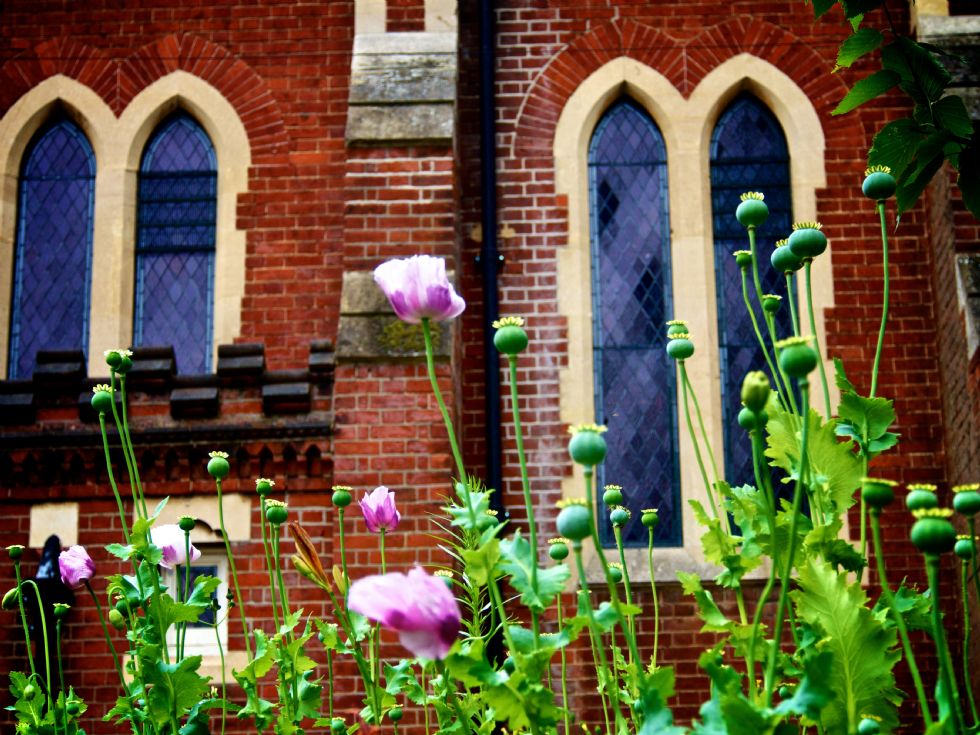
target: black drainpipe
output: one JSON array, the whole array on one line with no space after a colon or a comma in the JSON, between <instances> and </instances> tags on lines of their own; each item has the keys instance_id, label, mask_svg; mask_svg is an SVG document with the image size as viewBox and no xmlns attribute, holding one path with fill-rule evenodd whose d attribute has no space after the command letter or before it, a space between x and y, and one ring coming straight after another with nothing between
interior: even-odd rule
<instances>
[{"instance_id":1,"label":"black drainpipe","mask_svg":"<svg viewBox=\"0 0 980 735\"><path fill-rule=\"evenodd\" d=\"M490 497L491 508L498 512L498 517L502 522L507 516L502 495L502 463L500 379L500 357L493 344L494 330L491 323L498 318L499 307L497 274L504 259L497 249L497 220L495 134L495 19L493 0L479 0L480 132L480 151L482 216L481 220L482 243L477 262L482 278L485 388L486 485L497 490Z\"/></svg>"}]
</instances>

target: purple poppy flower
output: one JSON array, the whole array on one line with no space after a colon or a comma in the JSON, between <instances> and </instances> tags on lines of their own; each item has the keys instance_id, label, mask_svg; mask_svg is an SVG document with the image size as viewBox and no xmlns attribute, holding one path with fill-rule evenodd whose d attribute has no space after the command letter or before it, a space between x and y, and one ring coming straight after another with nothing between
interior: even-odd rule
<instances>
[{"instance_id":1,"label":"purple poppy flower","mask_svg":"<svg viewBox=\"0 0 980 735\"><path fill-rule=\"evenodd\" d=\"M176 523L152 528L151 533L151 542L163 551L163 557L159 565L171 570L174 566L188 563L185 541L185 533ZM200 558L201 552L191 544L190 549L190 562L195 561Z\"/></svg>"},{"instance_id":2,"label":"purple poppy flower","mask_svg":"<svg viewBox=\"0 0 980 735\"><path fill-rule=\"evenodd\" d=\"M438 322L457 317L465 308L465 301L456 294L447 277L444 259L425 255L419 255L404 259L392 259L378 266L374 272L374 279L385 294L399 319L409 323L418 324L424 317Z\"/></svg>"},{"instance_id":3,"label":"purple poppy flower","mask_svg":"<svg viewBox=\"0 0 980 735\"><path fill-rule=\"evenodd\" d=\"M378 533L382 530L390 531L396 528L400 520L400 514L396 509L394 493L384 486L379 486L369 494L365 495L359 502L368 530L373 533Z\"/></svg>"},{"instance_id":4,"label":"purple poppy flower","mask_svg":"<svg viewBox=\"0 0 980 735\"><path fill-rule=\"evenodd\" d=\"M83 547L79 545L75 545L59 554L59 566L62 582L73 589L78 589L94 576L96 570L94 562Z\"/></svg>"},{"instance_id":5,"label":"purple poppy flower","mask_svg":"<svg viewBox=\"0 0 980 735\"><path fill-rule=\"evenodd\" d=\"M385 627L397 631L401 644L416 657L428 659L443 659L448 653L460 630L461 613L457 601L443 580L428 574L421 567L415 566L407 574L397 573L370 576L356 581L350 588L348 608L380 623Z\"/></svg>"}]
</instances>

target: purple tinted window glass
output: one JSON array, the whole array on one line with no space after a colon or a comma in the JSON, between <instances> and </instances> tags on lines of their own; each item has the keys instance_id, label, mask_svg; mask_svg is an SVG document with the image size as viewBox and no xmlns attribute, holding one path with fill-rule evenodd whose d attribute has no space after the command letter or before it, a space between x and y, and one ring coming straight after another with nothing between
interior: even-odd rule
<instances>
[{"instance_id":1,"label":"purple tinted window glass","mask_svg":"<svg viewBox=\"0 0 980 735\"><path fill-rule=\"evenodd\" d=\"M662 135L647 113L629 99L615 104L599 121L589 151L591 230L595 409L597 422L608 426L608 455L598 474L599 495L605 482L621 485L632 517L623 530L625 543L635 546L647 544L647 530L639 523L642 508L658 507L661 518L655 537L661 546L682 544L676 431L675 370L665 353L665 320L672 318L666 157ZM611 544L612 534L607 521L603 525L603 540Z\"/></svg>"},{"instance_id":2,"label":"purple tinted window glass","mask_svg":"<svg viewBox=\"0 0 980 735\"><path fill-rule=\"evenodd\" d=\"M763 192L771 215L757 231L760 276L763 292L781 295L785 301L776 316L776 329L779 336L791 336L792 328L784 277L770 266L769 258L775 241L789 236L792 222L788 151L784 135L774 115L752 95L744 94L737 97L721 115L712 136L710 163L722 388L726 479L731 485L755 484L749 438L737 423L737 414L741 408L740 391L745 374L753 369L769 372L746 311L741 289L741 276L732 253L749 247L746 231L737 221L734 214L743 191ZM750 274L749 287L751 302L761 328L764 322Z\"/></svg>"},{"instance_id":3,"label":"purple tinted window glass","mask_svg":"<svg viewBox=\"0 0 980 735\"><path fill-rule=\"evenodd\" d=\"M32 374L38 349L87 349L95 162L91 147L81 130L69 120L60 120L42 129L28 148L19 183L17 224L8 370L9 379L29 378Z\"/></svg>"},{"instance_id":4,"label":"purple tinted window glass","mask_svg":"<svg viewBox=\"0 0 980 735\"><path fill-rule=\"evenodd\" d=\"M165 121L154 134L145 151L140 171L134 333L134 345L173 345L179 373L204 373L210 371L212 345L213 295L217 179L214 149L201 127L185 113L178 113Z\"/></svg>"}]
</instances>

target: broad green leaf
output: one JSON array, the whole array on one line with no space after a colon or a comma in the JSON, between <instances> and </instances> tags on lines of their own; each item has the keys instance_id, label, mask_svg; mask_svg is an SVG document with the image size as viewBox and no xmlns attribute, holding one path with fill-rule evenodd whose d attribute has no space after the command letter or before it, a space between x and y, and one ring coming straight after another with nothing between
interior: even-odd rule
<instances>
[{"instance_id":1,"label":"broad green leaf","mask_svg":"<svg viewBox=\"0 0 980 735\"><path fill-rule=\"evenodd\" d=\"M923 163L918 161L915 174L900 181L896 193L897 210L899 217L913 207L935 174L941 167L945 159L943 153L939 152L928 159Z\"/></svg>"},{"instance_id":2,"label":"broad green leaf","mask_svg":"<svg viewBox=\"0 0 980 735\"><path fill-rule=\"evenodd\" d=\"M945 128L954 134L963 138L968 138L972 136L974 128L962 98L955 95L949 95L938 100L932 107L933 116L937 126Z\"/></svg>"},{"instance_id":3,"label":"broad green leaf","mask_svg":"<svg viewBox=\"0 0 980 735\"><path fill-rule=\"evenodd\" d=\"M698 605L700 616L704 623L701 632L726 632L732 628L733 623L727 619L718 607L709 591L703 589L701 582L697 574L678 571L677 576L685 593L693 596Z\"/></svg>"},{"instance_id":4,"label":"broad green leaf","mask_svg":"<svg viewBox=\"0 0 980 735\"><path fill-rule=\"evenodd\" d=\"M464 563L464 573L471 582L478 586L486 586L492 575L496 577L495 569L500 558L500 543L498 539L494 538L475 549L465 550L461 552Z\"/></svg>"},{"instance_id":5,"label":"broad green leaf","mask_svg":"<svg viewBox=\"0 0 980 735\"><path fill-rule=\"evenodd\" d=\"M386 692L394 696L403 693L408 700L417 705L421 705L425 702L426 694L415 677L411 661L402 659L397 666L384 665Z\"/></svg>"},{"instance_id":6,"label":"broad green leaf","mask_svg":"<svg viewBox=\"0 0 980 735\"><path fill-rule=\"evenodd\" d=\"M816 720L822 708L833 698L834 694L827 684L833 664L833 654L827 650L809 657L804 663L804 674L790 698L782 701L776 708L776 713L801 715Z\"/></svg>"},{"instance_id":7,"label":"broad green leaf","mask_svg":"<svg viewBox=\"0 0 980 735\"><path fill-rule=\"evenodd\" d=\"M169 495L160 500L156 506L149 520L151 521L155 521L166 506L169 500Z\"/></svg>"},{"instance_id":8,"label":"broad green leaf","mask_svg":"<svg viewBox=\"0 0 980 735\"><path fill-rule=\"evenodd\" d=\"M844 393L837 412L840 418L849 421L856 426L860 434L866 436L868 440L876 439L882 436L896 419L892 401L881 397L868 398L852 393Z\"/></svg>"},{"instance_id":9,"label":"broad green leaf","mask_svg":"<svg viewBox=\"0 0 980 735\"><path fill-rule=\"evenodd\" d=\"M186 604L193 606L199 606L203 609L212 605L212 596L221 584L221 579L207 575L202 575L195 578L191 592Z\"/></svg>"},{"instance_id":10,"label":"broad green leaf","mask_svg":"<svg viewBox=\"0 0 980 735\"><path fill-rule=\"evenodd\" d=\"M536 571L536 586L532 584L532 569L538 562L536 554L531 548L529 543L517 531L512 538L503 540L499 542L500 560L497 565L510 579L511 586L521 594L521 602L526 606L542 611L552 604L556 595L562 592L570 575L570 568L564 564L556 564L549 567L538 567Z\"/></svg>"},{"instance_id":11,"label":"broad green leaf","mask_svg":"<svg viewBox=\"0 0 980 735\"><path fill-rule=\"evenodd\" d=\"M932 606L931 598L926 594L921 593L907 587L903 582L893 594L895 609L901 614L908 629L932 632L931 610ZM894 627L894 621L888 613L883 595L877 601L873 611L877 618L887 627Z\"/></svg>"},{"instance_id":12,"label":"broad green leaf","mask_svg":"<svg viewBox=\"0 0 980 735\"><path fill-rule=\"evenodd\" d=\"M863 15L881 6L884 0L841 0L843 6L845 11L845 18L852 19L859 15Z\"/></svg>"},{"instance_id":13,"label":"broad green leaf","mask_svg":"<svg viewBox=\"0 0 980 735\"><path fill-rule=\"evenodd\" d=\"M856 60L880 47L883 42L884 38L880 31L870 28L862 28L847 38L839 48L836 65L843 68L851 66Z\"/></svg>"},{"instance_id":14,"label":"broad green leaf","mask_svg":"<svg viewBox=\"0 0 980 735\"><path fill-rule=\"evenodd\" d=\"M147 686L146 697L147 710L153 722L161 729L171 722L171 718L174 714L181 720L184 714L200 701L207 689L209 680L196 673L202 661L202 656L187 657L178 663L168 664L141 654L142 669L144 681Z\"/></svg>"},{"instance_id":15,"label":"broad green leaf","mask_svg":"<svg viewBox=\"0 0 980 735\"><path fill-rule=\"evenodd\" d=\"M835 357L833 360L835 368L835 382L838 388L843 392L850 392L857 393L857 390L847 377L843 363L840 358Z\"/></svg>"},{"instance_id":16,"label":"broad green leaf","mask_svg":"<svg viewBox=\"0 0 980 735\"><path fill-rule=\"evenodd\" d=\"M812 0L812 4L814 9L814 17L818 19L829 11L837 2L837 0ZM810 0L805 0L806 2Z\"/></svg>"},{"instance_id":17,"label":"broad green leaf","mask_svg":"<svg viewBox=\"0 0 980 735\"><path fill-rule=\"evenodd\" d=\"M105 546L106 551L112 555L123 560L128 560L132 557L134 550L132 546L128 545L124 545L116 543L112 543Z\"/></svg>"},{"instance_id":18,"label":"broad green leaf","mask_svg":"<svg viewBox=\"0 0 980 735\"><path fill-rule=\"evenodd\" d=\"M881 95L899 84L901 79L897 73L886 69L882 69L857 82L845 96L831 114L836 115L844 114Z\"/></svg>"},{"instance_id":19,"label":"broad green leaf","mask_svg":"<svg viewBox=\"0 0 980 735\"><path fill-rule=\"evenodd\" d=\"M881 718L883 732L891 732L897 725L896 691L892 669L901 656L896 648L896 634L894 630L886 629L866 605L867 598L859 582L850 584L846 573L838 573L828 564L811 560L800 567L799 580L800 589L791 592L799 618L820 631L824 637L817 643L816 650L829 652L833 657L833 664L824 682L836 696L823 710L820 718L826 735L844 735L855 732L859 719L868 714Z\"/></svg>"},{"instance_id":20,"label":"broad green leaf","mask_svg":"<svg viewBox=\"0 0 980 735\"><path fill-rule=\"evenodd\" d=\"M637 731L637 735L682 735L686 730L673 724L673 715L665 703L674 693L674 671L669 666L641 676L639 680L639 694L636 708L642 719L642 724Z\"/></svg>"},{"instance_id":21,"label":"broad green leaf","mask_svg":"<svg viewBox=\"0 0 980 735\"><path fill-rule=\"evenodd\" d=\"M914 120L907 118L903 118L889 123L882 127L875 136L867 158L870 166L888 166L896 178L900 178L915 158L915 152L919 144L926 138L926 134Z\"/></svg>"},{"instance_id":22,"label":"broad green leaf","mask_svg":"<svg viewBox=\"0 0 980 735\"><path fill-rule=\"evenodd\" d=\"M906 64L915 86L919 91L930 102L935 102L940 99L946 87L951 82L951 76L942 64L927 50L910 38L901 35L895 43Z\"/></svg>"},{"instance_id":23,"label":"broad green leaf","mask_svg":"<svg viewBox=\"0 0 980 735\"><path fill-rule=\"evenodd\" d=\"M452 519L451 525L472 531L479 531L478 525L480 520L490 508L489 501L490 492L479 489L478 481L471 480L468 484L457 482L455 486L459 503L452 502L445 509Z\"/></svg>"}]
</instances>

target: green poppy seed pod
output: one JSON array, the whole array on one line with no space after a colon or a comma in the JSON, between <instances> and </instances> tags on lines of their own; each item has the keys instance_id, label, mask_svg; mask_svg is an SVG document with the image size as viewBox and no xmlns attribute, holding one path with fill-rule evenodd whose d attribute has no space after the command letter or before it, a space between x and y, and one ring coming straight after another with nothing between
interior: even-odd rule
<instances>
[{"instance_id":1,"label":"green poppy seed pod","mask_svg":"<svg viewBox=\"0 0 980 735\"><path fill-rule=\"evenodd\" d=\"M351 504L352 498L350 491L346 488L337 487L332 494L332 501L333 505L339 508L345 508Z\"/></svg>"},{"instance_id":2,"label":"green poppy seed pod","mask_svg":"<svg viewBox=\"0 0 980 735\"><path fill-rule=\"evenodd\" d=\"M740 427L749 432L753 431L759 428L759 415L755 412L747 407L743 407L739 412L737 416L737 420Z\"/></svg>"},{"instance_id":3,"label":"green poppy seed pod","mask_svg":"<svg viewBox=\"0 0 980 735\"><path fill-rule=\"evenodd\" d=\"M927 490L918 489L914 489L909 491L905 499L906 507L911 511L934 508L938 507L938 500L935 493Z\"/></svg>"},{"instance_id":4,"label":"green poppy seed pod","mask_svg":"<svg viewBox=\"0 0 980 735\"><path fill-rule=\"evenodd\" d=\"M53 606L53 615L56 620L62 619L66 617L71 607L71 606L65 603L55 603Z\"/></svg>"},{"instance_id":5,"label":"green poppy seed pod","mask_svg":"<svg viewBox=\"0 0 980 735\"><path fill-rule=\"evenodd\" d=\"M954 548L954 553L961 559L965 561L971 561L974 554L974 542L969 537L957 539Z\"/></svg>"},{"instance_id":6,"label":"green poppy seed pod","mask_svg":"<svg viewBox=\"0 0 980 735\"><path fill-rule=\"evenodd\" d=\"M497 329L494 335L493 342L498 351L506 355L516 355L522 352L528 346L528 337L526 331L520 326L508 324Z\"/></svg>"},{"instance_id":7,"label":"green poppy seed pod","mask_svg":"<svg viewBox=\"0 0 980 735\"><path fill-rule=\"evenodd\" d=\"M673 320L667 323L667 331L666 333L669 338L681 334L688 334L688 325L682 320Z\"/></svg>"},{"instance_id":8,"label":"green poppy seed pod","mask_svg":"<svg viewBox=\"0 0 980 735\"><path fill-rule=\"evenodd\" d=\"M516 663L512 656L507 656L503 662L502 667L505 672L509 674L513 674L516 670Z\"/></svg>"},{"instance_id":9,"label":"green poppy seed pod","mask_svg":"<svg viewBox=\"0 0 980 735\"><path fill-rule=\"evenodd\" d=\"M549 555L551 559L557 562L562 561L568 557L569 551L567 546L568 545L561 541L557 541L549 545Z\"/></svg>"},{"instance_id":10,"label":"green poppy seed pod","mask_svg":"<svg viewBox=\"0 0 980 735\"><path fill-rule=\"evenodd\" d=\"M880 510L890 503L894 500L894 488L897 483L887 480L875 478L862 478L862 498L869 507Z\"/></svg>"},{"instance_id":11,"label":"green poppy seed pod","mask_svg":"<svg viewBox=\"0 0 980 735\"><path fill-rule=\"evenodd\" d=\"M740 396L742 404L754 413L762 411L768 403L771 393L771 385L768 377L763 371L752 371L747 373L742 383Z\"/></svg>"},{"instance_id":12,"label":"green poppy seed pod","mask_svg":"<svg viewBox=\"0 0 980 735\"><path fill-rule=\"evenodd\" d=\"M29 701L33 700L37 693L37 689L34 685L29 683L23 688L22 692L22 696L25 701Z\"/></svg>"},{"instance_id":13,"label":"green poppy seed pod","mask_svg":"<svg viewBox=\"0 0 980 735\"><path fill-rule=\"evenodd\" d=\"M118 350L111 350L105 353L105 361L109 367L115 369L120 365L123 356Z\"/></svg>"},{"instance_id":14,"label":"green poppy seed pod","mask_svg":"<svg viewBox=\"0 0 980 735\"><path fill-rule=\"evenodd\" d=\"M745 227L757 227L764 223L768 217L769 213L768 207L763 200L763 195L757 192L748 192L740 196L742 200L736 210L736 220Z\"/></svg>"},{"instance_id":15,"label":"green poppy seed pod","mask_svg":"<svg viewBox=\"0 0 980 735\"><path fill-rule=\"evenodd\" d=\"M818 358L816 353L810 346L806 338L789 338L775 344L780 351L779 356L779 364L783 371L792 377L798 378L805 378L817 365Z\"/></svg>"},{"instance_id":16,"label":"green poppy seed pod","mask_svg":"<svg viewBox=\"0 0 980 735\"><path fill-rule=\"evenodd\" d=\"M910 536L912 542L921 552L929 554L940 554L952 550L956 541L956 532L951 523L946 518L927 516L919 519L913 525Z\"/></svg>"},{"instance_id":17,"label":"green poppy seed pod","mask_svg":"<svg viewBox=\"0 0 980 735\"><path fill-rule=\"evenodd\" d=\"M568 449L571 457L576 463L590 467L600 464L604 460L607 449L606 442L599 430L600 427L578 429L569 441Z\"/></svg>"},{"instance_id":18,"label":"green poppy seed pod","mask_svg":"<svg viewBox=\"0 0 980 735\"><path fill-rule=\"evenodd\" d=\"M964 490L955 493L953 497L953 507L959 513L965 516L973 516L980 511L980 491L972 490Z\"/></svg>"},{"instance_id":19,"label":"green poppy seed pod","mask_svg":"<svg viewBox=\"0 0 980 735\"><path fill-rule=\"evenodd\" d=\"M897 187L897 182L888 167L875 166L865 171L865 178L862 184L862 191L865 196L876 201L883 201L894 195Z\"/></svg>"},{"instance_id":20,"label":"green poppy seed pod","mask_svg":"<svg viewBox=\"0 0 980 735\"><path fill-rule=\"evenodd\" d=\"M588 508L580 504L570 504L562 508L558 515L556 522L558 531L563 536L573 541L581 541L591 535L591 520Z\"/></svg>"},{"instance_id":21,"label":"green poppy seed pod","mask_svg":"<svg viewBox=\"0 0 980 735\"><path fill-rule=\"evenodd\" d=\"M746 269L752 266L753 258L751 251L741 250L733 252L735 257L737 266L741 269Z\"/></svg>"},{"instance_id":22,"label":"green poppy seed pod","mask_svg":"<svg viewBox=\"0 0 980 735\"><path fill-rule=\"evenodd\" d=\"M812 259L823 253L827 246L827 239L820 229L819 223L809 222L794 224L794 230L789 237L789 246L794 254L801 259Z\"/></svg>"},{"instance_id":23,"label":"green poppy seed pod","mask_svg":"<svg viewBox=\"0 0 980 735\"><path fill-rule=\"evenodd\" d=\"M655 528L659 522L659 518L658 511L655 509L642 510L641 521L642 524L649 529Z\"/></svg>"},{"instance_id":24,"label":"green poppy seed pod","mask_svg":"<svg viewBox=\"0 0 980 735\"><path fill-rule=\"evenodd\" d=\"M2 609L10 611L18 608L20 596L18 587L15 587L8 590L3 596L1 605Z\"/></svg>"},{"instance_id":25,"label":"green poppy seed pod","mask_svg":"<svg viewBox=\"0 0 980 735\"><path fill-rule=\"evenodd\" d=\"M6 547L8 552L9 558L13 560L17 560L21 558L23 554L25 547L19 544L15 544Z\"/></svg>"},{"instance_id":26,"label":"green poppy seed pod","mask_svg":"<svg viewBox=\"0 0 980 735\"><path fill-rule=\"evenodd\" d=\"M91 407L98 413L105 414L111 412L112 406L112 395L109 391L103 390L96 390L93 394L91 400Z\"/></svg>"},{"instance_id":27,"label":"green poppy seed pod","mask_svg":"<svg viewBox=\"0 0 980 735\"><path fill-rule=\"evenodd\" d=\"M626 509L621 507L616 507L610 513L609 518L613 526L620 527L624 526L629 521L630 515Z\"/></svg>"},{"instance_id":28,"label":"green poppy seed pod","mask_svg":"<svg viewBox=\"0 0 980 735\"><path fill-rule=\"evenodd\" d=\"M207 464L207 471L213 478L219 480L225 478L228 474L230 470L230 466L226 456L228 455L223 452L211 452L209 460Z\"/></svg>"},{"instance_id":29,"label":"green poppy seed pod","mask_svg":"<svg viewBox=\"0 0 980 735\"><path fill-rule=\"evenodd\" d=\"M803 265L802 260L794 254L791 248L786 244L775 249L770 256L771 263L774 269L781 273L786 274L798 271Z\"/></svg>"},{"instance_id":30,"label":"green poppy seed pod","mask_svg":"<svg viewBox=\"0 0 980 735\"><path fill-rule=\"evenodd\" d=\"M123 354L118 365L115 367L115 371L120 374L124 375L130 371L133 365L132 358L128 355Z\"/></svg>"},{"instance_id":31,"label":"green poppy seed pod","mask_svg":"<svg viewBox=\"0 0 980 735\"><path fill-rule=\"evenodd\" d=\"M762 303L763 310L771 314L777 313L781 305L782 299L780 296L772 294L767 294L763 296Z\"/></svg>"},{"instance_id":32,"label":"green poppy seed pod","mask_svg":"<svg viewBox=\"0 0 980 735\"><path fill-rule=\"evenodd\" d=\"M676 337L669 340L666 347L668 355L675 360L685 360L693 356L695 349L693 342L689 339L684 337Z\"/></svg>"},{"instance_id":33,"label":"green poppy seed pod","mask_svg":"<svg viewBox=\"0 0 980 735\"><path fill-rule=\"evenodd\" d=\"M121 613L115 608L109 609L108 617L109 623L117 630L123 630L125 627L125 619L122 613Z\"/></svg>"},{"instance_id":34,"label":"green poppy seed pod","mask_svg":"<svg viewBox=\"0 0 980 735\"><path fill-rule=\"evenodd\" d=\"M66 711L69 715L73 717L78 715L81 711L81 707L80 703L76 700L71 700L66 705Z\"/></svg>"},{"instance_id":35,"label":"green poppy seed pod","mask_svg":"<svg viewBox=\"0 0 980 735\"><path fill-rule=\"evenodd\" d=\"M274 482L265 478L258 478L256 481L256 491L259 496L263 498L267 497L273 490Z\"/></svg>"},{"instance_id":36,"label":"green poppy seed pod","mask_svg":"<svg viewBox=\"0 0 980 735\"><path fill-rule=\"evenodd\" d=\"M288 510L285 504L279 503L274 503L270 501L267 505L266 510L266 517L269 522L276 525L280 525L285 522L288 516Z\"/></svg>"},{"instance_id":37,"label":"green poppy seed pod","mask_svg":"<svg viewBox=\"0 0 980 735\"><path fill-rule=\"evenodd\" d=\"M128 614L129 610L129 605L127 599L124 597L120 597L116 602L113 609L117 611L122 615Z\"/></svg>"},{"instance_id":38,"label":"green poppy seed pod","mask_svg":"<svg viewBox=\"0 0 980 735\"><path fill-rule=\"evenodd\" d=\"M330 724L330 728L332 735L343 735L346 731L346 726L344 720L339 718L333 718Z\"/></svg>"},{"instance_id":39,"label":"green poppy seed pod","mask_svg":"<svg viewBox=\"0 0 980 735\"><path fill-rule=\"evenodd\" d=\"M610 507L622 505L624 499L621 487L614 485L606 485L602 497L605 504Z\"/></svg>"},{"instance_id":40,"label":"green poppy seed pod","mask_svg":"<svg viewBox=\"0 0 980 735\"><path fill-rule=\"evenodd\" d=\"M388 715L389 719L393 722L400 722L403 716L403 711L401 707L395 706L388 711Z\"/></svg>"},{"instance_id":41,"label":"green poppy seed pod","mask_svg":"<svg viewBox=\"0 0 980 735\"><path fill-rule=\"evenodd\" d=\"M186 533L188 533L193 530L196 524L196 520L192 517L188 516L183 516L178 519L178 527Z\"/></svg>"},{"instance_id":42,"label":"green poppy seed pod","mask_svg":"<svg viewBox=\"0 0 980 735\"><path fill-rule=\"evenodd\" d=\"M610 566L608 570L608 577L610 582L617 584L621 582L623 578L623 572L621 568L617 566Z\"/></svg>"},{"instance_id":43,"label":"green poppy seed pod","mask_svg":"<svg viewBox=\"0 0 980 735\"><path fill-rule=\"evenodd\" d=\"M876 720L865 716L859 723L858 728L858 735L877 735L880 731L880 725Z\"/></svg>"}]
</instances>

